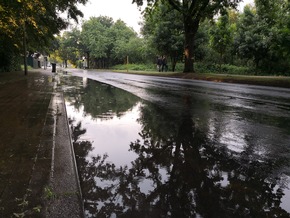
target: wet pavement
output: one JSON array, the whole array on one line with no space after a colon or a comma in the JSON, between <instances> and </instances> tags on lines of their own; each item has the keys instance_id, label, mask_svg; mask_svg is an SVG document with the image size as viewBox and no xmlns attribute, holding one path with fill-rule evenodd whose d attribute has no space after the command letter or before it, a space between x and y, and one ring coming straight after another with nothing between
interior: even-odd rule
<instances>
[{"instance_id":1,"label":"wet pavement","mask_svg":"<svg viewBox=\"0 0 290 218\"><path fill-rule=\"evenodd\" d=\"M188 81L109 73L82 71L72 71L78 78L70 76L58 77L58 83L63 89L78 167L86 217L290 217L290 90L263 87Z\"/></svg>"},{"instance_id":2,"label":"wet pavement","mask_svg":"<svg viewBox=\"0 0 290 218\"><path fill-rule=\"evenodd\" d=\"M99 72L72 70L68 74L30 73L28 77L16 74L0 75L1 120L0 165L0 217L82 217L84 204L85 217L261 217L290 217L290 89L285 89L204 82ZM78 168L76 173L75 160Z\"/></svg>"},{"instance_id":3,"label":"wet pavement","mask_svg":"<svg viewBox=\"0 0 290 218\"><path fill-rule=\"evenodd\" d=\"M56 88L53 74L43 71L43 73L29 72L28 76L24 76L23 73L4 73L0 74L0 119L1 123L0 130L1 137L0 148L0 217L82 217L83 213L80 198L80 192L72 151L71 142L62 94Z\"/></svg>"}]
</instances>

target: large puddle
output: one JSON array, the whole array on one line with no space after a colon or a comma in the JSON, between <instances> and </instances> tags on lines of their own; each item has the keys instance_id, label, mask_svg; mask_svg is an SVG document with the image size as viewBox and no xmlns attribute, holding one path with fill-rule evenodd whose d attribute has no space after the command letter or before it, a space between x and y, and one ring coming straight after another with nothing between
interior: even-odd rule
<instances>
[{"instance_id":1,"label":"large puddle","mask_svg":"<svg viewBox=\"0 0 290 218\"><path fill-rule=\"evenodd\" d=\"M204 116L194 112L202 106L195 106L187 96L183 100L184 104L179 111L167 110L160 106L144 101L130 93L114 87L91 80L72 77L62 77L61 82L65 95L67 111L70 123L83 196L86 217L279 217L283 216L288 217L290 212L289 172L289 147L284 140L290 139L278 137L281 132L277 127L271 128L266 121L265 125L254 125L256 117L252 119L249 115L241 118L241 114L228 114L226 119L221 117L224 113L222 108L217 111L204 111ZM254 124L245 126L245 121ZM282 136L287 137L287 133ZM261 138L263 134L267 135Z\"/></svg>"}]
</instances>

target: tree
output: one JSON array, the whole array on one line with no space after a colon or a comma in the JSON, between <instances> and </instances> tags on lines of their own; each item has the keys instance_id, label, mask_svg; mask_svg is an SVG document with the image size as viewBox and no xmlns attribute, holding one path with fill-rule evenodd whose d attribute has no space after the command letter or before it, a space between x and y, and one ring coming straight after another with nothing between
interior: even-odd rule
<instances>
[{"instance_id":1,"label":"tree","mask_svg":"<svg viewBox=\"0 0 290 218\"><path fill-rule=\"evenodd\" d=\"M211 45L215 51L216 50L220 55L220 72L221 70L221 65L223 61L224 55L227 50L232 43L233 41L233 34L230 26L228 13L226 10L223 15L219 17L219 18L216 24L210 33L210 41Z\"/></svg>"},{"instance_id":2,"label":"tree","mask_svg":"<svg viewBox=\"0 0 290 218\"><path fill-rule=\"evenodd\" d=\"M137 54L132 54L130 50L131 49L129 43L132 39L136 39L137 35L132 28L129 28L123 21L119 19L112 26L109 30L108 35L110 39L111 57L112 61L111 59L112 64L118 64L123 63L126 58L126 56L131 56L129 57L133 58L135 57L133 56ZM137 39L136 42L136 46L141 46Z\"/></svg>"},{"instance_id":3,"label":"tree","mask_svg":"<svg viewBox=\"0 0 290 218\"><path fill-rule=\"evenodd\" d=\"M114 61L116 64L120 64L125 62L127 55L129 63L142 63L146 62L146 60L148 53L148 48L147 43L145 39L139 38L137 36L130 38L128 42L122 40L116 41L116 43L113 50L113 55Z\"/></svg>"},{"instance_id":4,"label":"tree","mask_svg":"<svg viewBox=\"0 0 290 218\"><path fill-rule=\"evenodd\" d=\"M75 28L70 31L66 31L59 39L59 46L58 50L59 54L62 59L64 63L65 67L67 67L67 61L69 60L72 64L76 66L77 64L77 62L80 58L81 45L80 44L80 36L81 32L76 28Z\"/></svg>"},{"instance_id":5,"label":"tree","mask_svg":"<svg viewBox=\"0 0 290 218\"><path fill-rule=\"evenodd\" d=\"M286 0L265 0L263 1L259 0L255 0L256 9L257 11L256 15L259 21L264 23L266 31L265 30L263 34L263 38L267 40L269 51L267 55L261 62L259 69L265 71L285 74L290 73L290 35L289 29L290 25L289 18L290 20L290 2Z\"/></svg>"},{"instance_id":6,"label":"tree","mask_svg":"<svg viewBox=\"0 0 290 218\"><path fill-rule=\"evenodd\" d=\"M182 19L181 15L176 11L171 9L169 3L163 3L159 2L158 4L159 6L155 8L149 13L148 12L144 14L145 19L142 30L142 34L151 41L151 46L157 50L160 55L165 55L170 57L172 66L172 71L175 71L175 67L178 59L182 59L182 49L184 42L183 25L181 21Z\"/></svg>"},{"instance_id":7,"label":"tree","mask_svg":"<svg viewBox=\"0 0 290 218\"><path fill-rule=\"evenodd\" d=\"M289 49L290 51L289 42L290 37L289 24L289 15L290 11L289 4L286 0L280 0L276 1L272 0L259 1L257 0L254 8L248 6L244 8L244 11L237 25L237 35L235 41L237 52L240 57L248 61L253 61L257 72L261 71L264 73L273 73L286 74L290 72L289 68L290 68L289 62L290 58Z\"/></svg>"},{"instance_id":8,"label":"tree","mask_svg":"<svg viewBox=\"0 0 290 218\"><path fill-rule=\"evenodd\" d=\"M237 45L237 51L238 55L242 58L247 59L247 61L253 60L255 64L256 68L258 68L260 62L268 53L268 48L266 42L268 41L264 37L263 31L267 31L266 29L265 22L259 22L258 18L255 13L256 13L254 9L248 6L246 6L237 27L238 30L237 37L235 40Z\"/></svg>"},{"instance_id":9,"label":"tree","mask_svg":"<svg viewBox=\"0 0 290 218\"><path fill-rule=\"evenodd\" d=\"M82 25L82 37L83 43L87 48L90 55L94 57L95 61L94 65L98 65L102 68L106 68L104 67L107 66L108 59L110 51L110 48L108 43L109 41L108 29L113 25L113 19L109 17L99 16L101 17L92 17Z\"/></svg>"},{"instance_id":10,"label":"tree","mask_svg":"<svg viewBox=\"0 0 290 218\"><path fill-rule=\"evenodd\" d=\"M164 1L162 2L167 2L171 5L173 9L177 10L181 14L183 18L184 34L185 38L184 53L185 59L184 72L186 73L190 72L194 72L194 66L193 68L194 59L193 61L194 53L194 37L198 30L199 24L201 20L207 17L212 17L219 11L224 8L229 7L236 7L241 0L218 0L214 1L204 0L166 0L168 1L163 0ZM147 8L151 8L156 6L158 1L162 1L162 0L151 0L147 0ZM133 0L133 3L135 3L139 6L142 6L145 0Z\"/></svg>"},{"instance_id":11,"label":"tree","mask_svg":"<svg viewBox=\"0 0 290 218\"><path fill-rule=\"evenodd\" d=\"M144 46L138 38L136 33L133 29L128 27L122 20L117 20L115 23L111 17L105 17L102 16L98 17L93 17L89 20L84 23L82 27L82 42L85 47L90 51L90 55L94 58L94 67L101 68L106 68L114 64L119 64L124 63L126 56L130 56L131 60L137 61L142 59L142 49Z\"/></svg>"},{"instance_id":12,"label":"tree","mask_svg":"<svg viewBox=\"0 0 290 218\"><path fill-rule=\"evenodd\" d=\"M0 3L0 28L1 26L0 34L5 36L13 42L11 46L15 46L20 53L22 49L25 62L25 76L27 72L26 60L27 46L29 46L36 48L42 47L49 44L50 40L61 30L67 27L69 23L68 17L77 21L79 16L83 15L81 11L76 6L77 3L85 4L88 0L53 0L49 1L45 0L34 0L36 1L22 0L13 1L5 0ZM67 19L60 14L67 13ZM13 37L16 35L20 36L22 37Z\"/></svg>"}]
</instances>

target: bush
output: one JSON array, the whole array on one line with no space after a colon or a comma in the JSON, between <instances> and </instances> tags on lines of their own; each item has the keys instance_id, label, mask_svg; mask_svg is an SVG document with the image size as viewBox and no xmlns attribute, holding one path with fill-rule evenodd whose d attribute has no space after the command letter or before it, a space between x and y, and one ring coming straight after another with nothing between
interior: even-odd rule
<instances>
[{"instance_id":1,"label":"bush","mask_svg":"<svg viewBox=\"0 0 290 218\"><path fill-rule=\"evenodd\" d=\"M225 64L226 65L210 64L199 62L195 62L194 65L195 72L200 73L209 73L222 74L243 75L254 75L256 71L248 67L244 67ZM127 70L127 66L129 71L157 71L156 65L154 64L128 64L128 66L126 65L116 65L111 68L111 69L118 70ZM184 67L184 63L177 63L176 65L175 72L183 72ZM171 70L171 66L169 62L168 64L168 69L169 73Z\"/></svg>"},{"instance_id":2,"label":"bush","mask_svg":"<svg viewBox=\"0 0 290 218\"><path fill-rule=\"evenodd\" d=\"M226 64L222 65L214 64L208 64L197 62L199 63L195 63L195 71L199 73L208 73L225 74L244 75L254 74L252 70L250 68Z\"/></svg>"},{"instance_id":3,"label":"bush","mask_svg":"<svg viewBox=\"0 0 290 218\"><path fill-rule=\"evenodd\" d=\"M4 54L0 54L0 72L8 72L17 71L21 70L21 63L23 63L23 59L18 55L17 55L10 53L11 54L8 53Z\"/></svg>"},{"instance_id":4,"label":"bush","mask_svg":"<svg viewBox=\"0 0 290 218\"><path fill-rule=\"evenodd\" d=\"M116 65L111 68L111 69L118 70L128 70L126 69L133 71L154 71L156 70L155 65L151 64L130 64L126 65Z\"/></svg>"}]
</instances>

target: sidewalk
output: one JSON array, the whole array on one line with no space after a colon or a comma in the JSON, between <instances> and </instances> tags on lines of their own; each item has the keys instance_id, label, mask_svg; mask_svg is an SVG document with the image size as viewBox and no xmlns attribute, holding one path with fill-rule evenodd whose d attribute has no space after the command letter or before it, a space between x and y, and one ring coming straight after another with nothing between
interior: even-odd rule
<instances>
[{"instance_id":1,"label":"sidewalk","mask_svg":"<svg viewBox=\"0 0 290 218\"><path fill-rule=\"evenodd\" d=\"M48 71L40 70L42 72L29 72L27 77L22 73L10 73L0 74L0 120L1 124L0 129L0 217L83 217L83 212L80 189L68 125L63 97L54 80L54 74Z\"/></svg>"}]
</instances>

